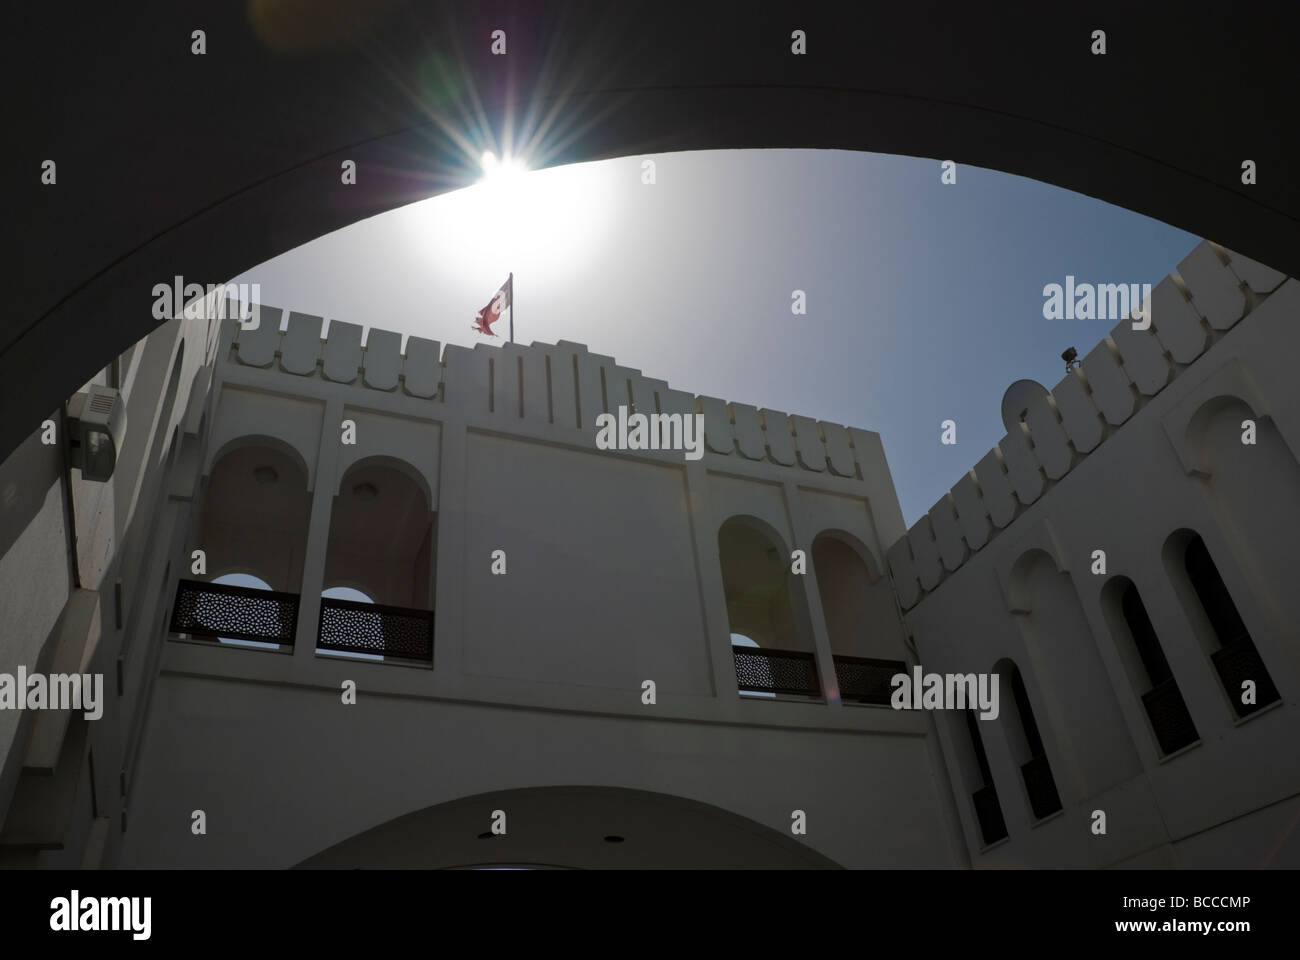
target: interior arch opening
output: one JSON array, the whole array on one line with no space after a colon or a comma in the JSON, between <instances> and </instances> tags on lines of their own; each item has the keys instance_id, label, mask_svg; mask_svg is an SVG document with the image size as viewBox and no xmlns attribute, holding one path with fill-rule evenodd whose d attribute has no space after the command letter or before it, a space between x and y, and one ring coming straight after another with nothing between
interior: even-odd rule
<instances>
[{"instance_id":1,"label":"interior arch opening","mask_svg":"<svg viewBox=\"0 0 1300 960\"><path fill-rule=\"evenodd\" d=\"M907 655L895 599L889 582L877 572L864 556L865 546L850 541L849 535L836 532L823 532L813 541L812 560L824 619L833 656L840 696L843 701L888 706L893 692L890 681L894 675L907 670Z\"/></svg>"},{"instance_id":2,"label":"interior arch opening","mask_svg":"<svg viewBox=\"0 0 1300 960\"><path fill-rule=\"evenodd\" d=\"M387 659L428 662L432 659L434 569L436 514L430 509L429 494L406 467L383 458L370 458L355 464L345 472L332 502L317 646L317 653L372 659Z\"/></svg>"},{"instance_id":3,"label":"interior arch opening","mask_svg":"<svg viewBox=\"0 0 1300 960\"><path fill-rule=\"evenodd\" d=\"M789 553L780 536L763 522L749 517L731 517L719 529L719 551L730 634L746 637L754 644L732 645L738 685L743 697L758 693L805 698L822 696L806 606L797 594L790 570Z\"/></svg>"},{"instance_id":4,"label":"interior arch opening","mask_svg":"<svg viewBox=\"0 0 1300 960\"><path fill-rule=\"evenodd\" d=\"M199 523L189 549L202 551L208 579L180 581L170 629L184 639L197 638L262 648L289 648L294 644L311 506L306 471L298 459L279 447L256 439L231 446L215 461L203 492Z\"/></svg>"},{"instance_id":5,"label":"interior arch opening","mask_svg":"<svg viewBox=\"0 0 1300 960\"><path fill-rule=\"evenodd\" d=\"M445 868L522 866L601 869L780 868L834 868L837 864L791 836L723 808L669 794L629 788L597 786L556 786L513 789L461 798L415 811L360 833L306 859L299 866L310 868ZM499 810L506 812L505 831L492 831L488 811Z\"/></svg>"}]
</instances>

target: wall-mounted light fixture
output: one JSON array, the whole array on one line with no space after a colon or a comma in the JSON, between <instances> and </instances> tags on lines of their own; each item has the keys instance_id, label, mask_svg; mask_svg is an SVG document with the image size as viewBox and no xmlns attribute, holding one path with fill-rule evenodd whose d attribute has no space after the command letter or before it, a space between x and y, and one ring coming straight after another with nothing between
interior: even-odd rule
<instances>
[{"instance_id":1,"label":"wall-mounted light fixture","mask_svg":"<svg viewBox=\"0 0 1300 960\"><path fill-rule=\"evenodd\" d=\"M126 403L119 390L93 384L88 390L72 397L68 405L68 437L70 466L80 469L84 480L103 482L111 478L124 440L127 421Z\"/></svg>"}]
</instances>

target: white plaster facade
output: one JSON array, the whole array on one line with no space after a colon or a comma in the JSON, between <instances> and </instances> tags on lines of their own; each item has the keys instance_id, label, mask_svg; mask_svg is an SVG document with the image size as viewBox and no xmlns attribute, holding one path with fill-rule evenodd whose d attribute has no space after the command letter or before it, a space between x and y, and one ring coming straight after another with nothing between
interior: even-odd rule
<instances>
[{"instance_id":1,"label":"white plaster facade","mask_svg":"<svg viewBox=\"0 0 1300 960\"><path fill-rule=\"evenodd\" d=\"M363 349L359 326L315 318L264 308L257 330L191 320L172 322L150 338L208 360L198 371L181 366L188 404L176 406L183 439L166 461L149 550L133 549L124 592L148 591L152 617L131 619L134 635L105 631L127 662L154 662L144 677L127 670L129 686L149 685L130 722L120 784L110 779L95 806L105 837L99 863L290 866L396 819L482 795L532 796L539 788L577 789L668 804L704 804L763 849L784 838L762 864L949 865L962 859L959 834L927 717L840 701L823 601L830 604L836 654L906 660L902 626L884 565L884 547L904 531L877 434L687 395L574 344L463 348L371 330ZM168 629L179 579L212 579L238 570L301 597L294 643L272 651L179 637ZM357 661L316 650L322 589L356 587L380 603L435 610L432 664ZM813 656L821 697L742 698L732 657L729 604L755 636ZM698 461L678 451L599 451L595 443L595 414L621 405L705 415L709 451ZM720 558L723 525L777 557L775 593L757 615L740 566L728 573ZM366 541L365 522L334 539L360 478L371 476L382 509L396 473L412 492L401 512L378 512L372 528L392 531ZM683 829L678 851L627 837L624 864L706 862L710 843ZM385 564L410 516L431 516L433 561ZM617 834L626 826L579 822L529 857L566 864L584 829ZM15 844L32 863L57 862L71 846L49 826L44 850ZM76 743L83 766L98 778L118 753ZM190 835L192 810L206 814L219 843ZM376 552L348 573L337 545ZM862 609L881 622L853 637L844 625ZM790 827L794 810L805 811L810 829L795 840ZM789 573L795 548L811 557L807 575ZM194 549L207 552L206 576L189 572ZM343 680L357 683L357 704L341 703ZM446 864L474 854L429 852L430 862ZM506 551L507 575L492 574L492 553ZM355 444L342 443L344 420L355 424ZM829 587L818 589L816 563L827 566ZM655 704L642 702L647 679L655 683Z\"/></svg>"},{"instance_id":2,"label":"white plaster facade","mask_svg":"<svg viewBox=\"0 0 1300 960\"><path fill-rule=\"evenodd\" d=\"M1300 866L1300 722L1300 596L1296 591L1295 543L1300 542L1300 397L1292 356L1300 340L1300 283L1208 243L1201 243L1152 293L1152 329L1138 332L1125 320L1050 392L1026 393L1021 417L1008 417L1008 436L888 551L892 574L923 664L937 672L988 671L1008 659L1022 672L1063 810L1042 819L1031 810L1019 765L1027 760L1010 712L980 730L1009 837L986 846L971 797L982 781L968 732L959 716L938 713L939 733L974 865ZM1271 706L1240 718L1214 664L1214 653L1231 638L1220 637L1187 578L1180 551L1192 534L1201 536L1279 697ZM1199 737L1177 751L1162 752L1141 697L1147 684L1114 592L1121 577L1135 585ZM1106 835L1089 830L1096 809L1106 813ZM1242 443L1246 420L1256 423L1256 444ZM1096 572L1096 550L1105 551L1106 573Z\"/></svg>"},{"instance_id":3,"label":"white plaster facade","mask_svg":"<svg viewBox=\"0 0 1300 960\"><path fill-rule=\"evenodd\" d=\"M264 308L257 330L201 319L170 320L133 349L116 377L130 409L125 448L109 483L86 483L36 434L0 467L0 621L10 626L0 670L75 663L105 674L109 698L102 720L0 712L0 855L7 864L164 866L449 865L484 860L584 865L908 866L1300 863L1295 840L1279 832L1295 818L1300 781L1295 720L1300 657L1288 549L1300 534L1300 396L1290 372L1300 285L1204 243L1154 293L1154 330L1138 335L1122 324L1052 394L1028 402L1023 423L911 531L905 529L877 434L681 392L574 344L463 348L377 330L319 318ZM985 671L1014 660L1024 678L1064 811L1034 824L1019 777L1017 730L987 721L981 733L1009 838L986 846L970 800L982 779L961 717L842 701L836 656L917 664L930 671ZM1203 536L1280 696L1277 705L1236 720L1210 664L1215 642L1167 576L1166 541L1182 529ZM1139 587L1200 737L1197 745L1161 757L1102 599L1108 578L1089 574L1092 549ZM245 571L299 598L293 644L258 650L169 631L179 581ZM434 611L432 659L427 663L360 661L316 649L323 589L352 586L383 605ZM704 416L707 452L596 450L595 415L621 406ZM811 657L819 696L740 696L731 632ZM1230 426L1250 414L1260 422L1259 444L1239 450ZM507 838L481 840L498 806L512 818ZM794 549L809 554L807 574L789 572ZM1093 809L1108 815L1105 837L1089 830ZM193 550L207 552L206 574L190 572ZM208 834L191 834L191 812L202 809ZM793 811L805 811L807 835L791 834ZM493 551L506 551L507 574L492 573ZM339 695L346 680L357 684L355 705Z\"/></svg>"}]
</instances>

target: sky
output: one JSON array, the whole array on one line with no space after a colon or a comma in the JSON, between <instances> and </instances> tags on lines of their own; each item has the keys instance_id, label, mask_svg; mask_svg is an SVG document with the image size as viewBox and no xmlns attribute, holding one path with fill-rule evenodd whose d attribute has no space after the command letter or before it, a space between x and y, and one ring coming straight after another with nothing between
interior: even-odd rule
<instances>
[{"instance_id":1,"label":"sky","mask_svg":"<svg viewBox=\"0 0 1300 960\"><path fill-rule=\"evenodd\" d=\"M1000 172L958 165L955 184L943 184L939 160L834 150L725 150L638 156L546 169L486 183L375 216L315 240L234 277L231 283L259 283L262 304L461 345L502 343L471 331L471 322L513 271L518 343L574 341L682 390L879 432L905 521L910 527L1003 437L1000 400L1013 380L1035 379L1050 389L1065 375L1061 351L1074 345L1082 357L1115 326L1116 320L1047 320L1042 316L1047 283L1158 283L1200 240L1189 233L1086 196ZM956 421L956 444L941 444L941 423ZM796 289L806 294L806 315L791 312ZM644 161L654 161L654 183L646 183Z\"/></svg>"}]
</instances>

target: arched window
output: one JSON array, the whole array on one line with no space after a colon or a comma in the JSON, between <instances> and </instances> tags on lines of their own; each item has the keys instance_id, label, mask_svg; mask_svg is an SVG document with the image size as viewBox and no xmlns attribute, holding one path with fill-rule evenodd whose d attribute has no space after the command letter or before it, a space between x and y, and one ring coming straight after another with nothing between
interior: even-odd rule
<instances>
[{"instance_id":1,"label":"arched window","mask_svg":"<svg viewBox=\"0 0 1300 960\"><path fill-rule=\"evenodd\" d=\"M866 549L859 544L852 544L840 533L823 533L813 541L812 560L832 653L848 656L900 659L906 655L897 609L888 581L870 568L861 551Z\"/></svg>"},{"instance_id":2,"label":"arched window","mask_svg":"<svg viewBox=\"0 0 1300 960\"><path fill-rule=\"evenodd\" d=\"M980 722L975 711L967 709L964 713L965 726L977 772L979 785L971 795L983 842L987 846L1007 837L1008 833L979 727Z\"/></svg>"},{"instance_id":3,"label":"arched window","mask_svg":"<svg viewBox=\"0 0 1300 960\"><path fill-rule=\"evenodd\" d=\"M1300 538L1300 450L1293 449L1272 418L1256 411L1240 397L1225 395L1204 403L1187 427L1186 442L1188 460L1209 479L1202 481L1207 504L1236 555L1251 566L1250 588L1268 601L1259 607L1260 619L1256 630L1284 637L1300 620L1300 591L1296 591L1292 547ZM1253 423L1254 443L1243 443L1246 420ZM1218 564L1222 569L1229 558L1219 555ZM1240 702L1239 685L1231 699ZM1192 531L1181 531L1175 535L1181 538ZM1184 559L1179 555L1176 566L1181 567ZM1247 598L1237 597L1240 606ZM1256 640L1272 640L1261 635Z\"/></svg>"},{"instance_id":4,"label":"arched window","mask_svg":"<svg viewBox=\"0 0 1300 960\"><path fill-rule=\"evenodd\" d=\"M1116 637L1130 680L1140 697L1161 753L1167 755L1196 742L1199 736L1136 585L1125 577L1114 577L1103 589L1102 602L1112 634Z\"/></svg>"},{"instance_id":5,"label":"arched window","mask_svg":"<svg viewBox=\"0 0 1300 960\"><path fill-rule=\"evenodd\" d=\"M1012 752L1019 765L1032 812L1040 820L1062 809L1062 805L1041 735L1021 672L1013 662L1005 659L997 670L1001 679L1000 686L1004 689L1009 686L1015 709L1011 711L1002 711Z\"/></svg>"},{"instance_id":6,"label":"arched window","mask_svg":"<svg viewBox=\"0 0 1300 960\"><path fill-rule=\"evenodd\" d=\"M209 570L253 571L275 591L300 593L312 496L308 489L306 467L295 455L272 441L240 444L220 456L213 466L203 494L201 517L191 549L203 549Z\"/></svg>"},{"instance_id":7,"label":"arched window","mask_svg":"<svg viewBox=\"0 0 1300 960\"><path fill-rule=\"evenodd\" d=\"M1183 552L1184 566L1188 580L1208 623L1217 647L1210 655L1223 687L1238 717L1245 717L1280 699L1280 695L1264 663L1204 541L1199 535L1191 535Z\"/></svg>"},{"instance_id":8,"label":"arched window","mask_svg":"<svg viewBox=\"0 0 1300 960\"><path fill-rule=\"evenodd\" d=\"M248 646L291 648L295 642L303 564L311 503L305 464L295 453L266 438L244 438L218 456L202 494L202 506L187 551L201 550L208 570L226 572L210 583L183 579L178 584L170 631L184 638L195 637Z\"/></svg>"},{"instance_id":9,"label":"arched window","mask_svg":"<svg viewBox=\"0 0 1300 960\"><path fill-rule=\"evenodd\" d=\"M819 698L821 693L806 610L790 581L789 554L778 535L761 521L746 517L734 517L725 522L719 530L719 552L730 633L749 639L752 644L732 645L738 685L744 694L764 693Z\"/></svg>"},{"instance_id":10,"label":"arched window","mask_svg":"<svg viewBox=\"0 0 1300 960\"><path fill-rule=\"evenodd\" d=\"M850 543L847 534L827 532L820 535L813 541L812 560L824 619L831 648L841 697L844 701L888 706L892 693L890 682L893 676L907 669L902 626L890 583L869 568L860 543Z\"/></svg>"},{"instance_id":11,"label":"arched window","mask_svg":"<svg viewBox=\"0 0 1300 960\"><path fill-rule=\"evenodd\" d=\"M1016 614L1018 627L1033 664L1033 681L1043 703L1050 703L1056 746L1072 761L1066 773L1069 788L1079 795L1091 795L1115 782L1141 774L1141 761L1073 580L1069 572L1063 568L1056 550L1039 545L1028 545L1015 560L1006 579L1007 599Z\"/></svg>"},{"instance_id":12,"label":"arched window","mask_svg":"<svg viewBox=\"0 0 1300 960\"><path fill-rule=\"evenodd\" d=\"M330 655L429 662L432 658L433 627L432 610L436 517L422 479L411 466L380 456L359 461L345 472L332 505L323 582L334 585L322 593L317 652Z\"/></svg>"}]
</instances>

